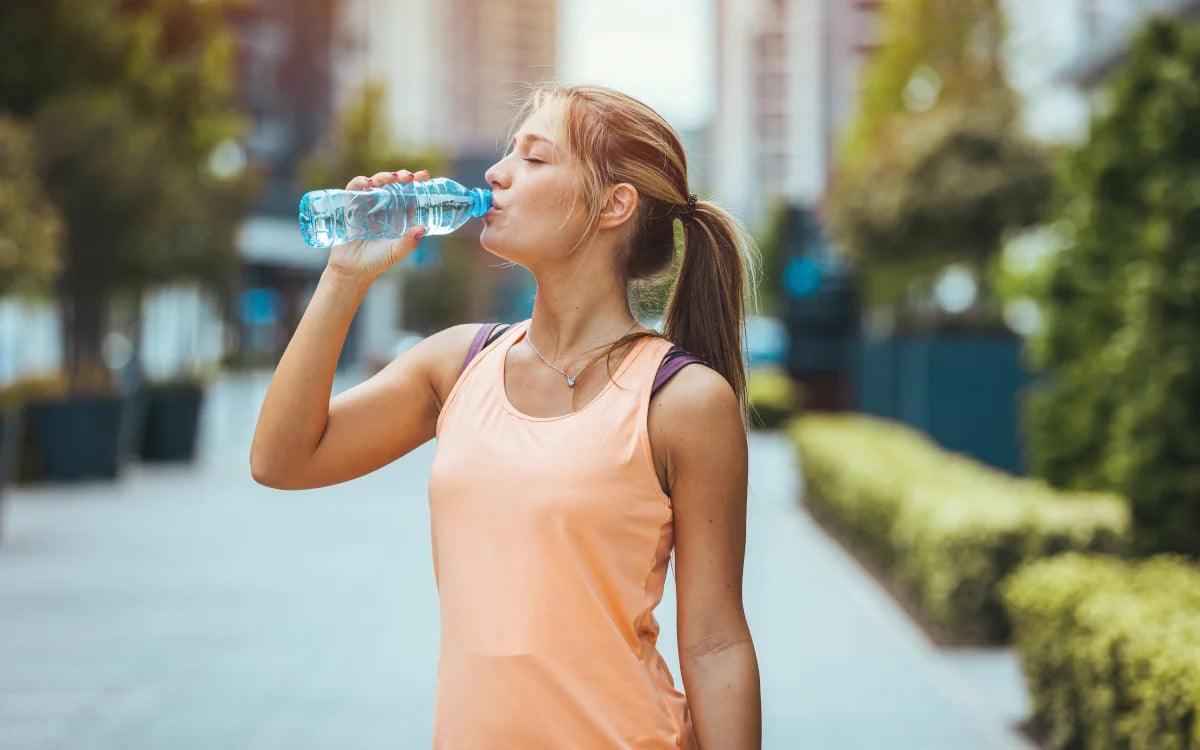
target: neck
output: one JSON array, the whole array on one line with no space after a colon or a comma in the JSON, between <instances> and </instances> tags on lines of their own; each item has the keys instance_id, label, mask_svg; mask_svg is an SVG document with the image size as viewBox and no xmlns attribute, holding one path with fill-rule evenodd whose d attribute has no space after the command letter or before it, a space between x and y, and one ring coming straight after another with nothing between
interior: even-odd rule
<instances>
[{"instance_id":1,"label":"neck","mask_svg":"<svg viewBox=\"0 0 1200 750\"><path fill-rule=\"evenodd\" d=\"M543 274L537 277L538 286L528 335L537 349L546 357L556 362L572 358L589 349L604 346L617 340L637 326L635 318L629 308L626 288L610 273L583 273L568 271L561 274Z\"/></svg>"}]
</instances>

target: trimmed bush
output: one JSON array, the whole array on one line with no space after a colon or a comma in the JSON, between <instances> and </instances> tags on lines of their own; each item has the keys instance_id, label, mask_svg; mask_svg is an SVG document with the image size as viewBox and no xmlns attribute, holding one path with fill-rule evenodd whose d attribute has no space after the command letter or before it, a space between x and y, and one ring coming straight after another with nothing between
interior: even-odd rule
<instances>
[{"instance_id":1,"label":"trimmed bush","mask_svg":"<svg viewBox=\"0 0 1200 750\"><path fill-rule=\"evenodd\" d=\"M796 420L790 431L799 451L806 486L805 501L819 519L832 525L878 565L900 588L940 640L967 643L1000 643L1008 638L1008 619L998 597L997 584L1026 561L1071 550L1120 553L1126 549L1130 520L1128 503L1114 495L1055 491L1042 481L1012 477L965 456L946 451L915 430L894 422L861 415L808 415Z\"/></svg>"},{"instance_id":2,"label":"trimmed bush","mask_svg":"<svg viewBox=\"0 0 1200 750\"><path fill-rule=\"evenodd\" d=\"M1001 599L1013 624L1014 638L1033 704L1032 728L1049 748L1128 748L1132 750L1184 750L1200 746L1200 569L1179 555L1160 555L1138 563L1097 555L1070 553L1028 564L1001 584Z\"/></svg>"},{"instance_id":3,"label":"trimmed bush","mask_svg":"<svg viewBox=\"0 0 1200 750\"><path fill-rule=\"evenodd\" d=\"M1200 25L1186 20L1157 18L1144 25L1103 93L1108 104L1091 124L1089 138L1070 153L1061 171L1054 224L1064 242L1049 258L1033 291L1046 325L1028 340L1031 365L1046 373L1023 407L1033 472L1061 487L1110 490L1130 499L1134 515L1133 549L1139 555L1173 551L1200 557L1200 418L1200 336L1200 184Z\"/></svg>"},{"instance_id":4,"label":"trimmed bush","mask_svg":"<svg viewBox=\"0 0 1200 750\"><path fill-rule=\"evenodd\" d=\"M753 426L768 429L778 428L788 419L794 415L800 406L802 390L783 369L773 367L751 368L747 375L747 395L752 406Z\"/></svg>"}]
</instances>

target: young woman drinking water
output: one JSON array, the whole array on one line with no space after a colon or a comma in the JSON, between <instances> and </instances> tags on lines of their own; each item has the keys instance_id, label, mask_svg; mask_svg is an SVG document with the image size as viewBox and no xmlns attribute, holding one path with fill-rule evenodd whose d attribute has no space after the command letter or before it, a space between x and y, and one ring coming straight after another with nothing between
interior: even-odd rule
<instances>
[{"instance_id":1,"label":"young woman drinking water","mask_svg":"<svg viewBox=\"0 0 1200 750\"><path fill-rule=\"evenodd\" d=\"M657 113L635 98L598 86L542 86L529 97L509 150L484 174L495 198L479 239L486 251L529 270L538 282L532 317L507 327L458 325L429 336L366 381L330 399L336 363L353 316L373 278L414 250L424 228L412 227L402 238L335 245L312 299L274 374L261 411L249 460L256 481L280 489L317 488L361 477L438 438L429 486L434 571L440 599L441 633L434 717L434 747L447 750L656 749L750 750L762 744L758 662L741 600L747 501L747 403L742 348L745 303L757 263L753 242L734 217L690 193L685 156L678 135ZM683 223L684 247L662 334L639 325L630 309L630 285L673 269L675 221ZM679 687L656 647L659 626L654 616L674 549L680 674ZM430 178L427 172L399 171L355 178L348 189Z\"/></svg>"}]
</instances>

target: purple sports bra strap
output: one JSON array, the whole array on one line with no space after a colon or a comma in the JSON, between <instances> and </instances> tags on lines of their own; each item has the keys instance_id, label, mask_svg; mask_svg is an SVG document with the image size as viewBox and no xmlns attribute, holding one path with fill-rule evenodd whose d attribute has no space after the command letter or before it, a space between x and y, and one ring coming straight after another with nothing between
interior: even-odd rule
<instances>
[{"instance_id":1,"label":"purple sports bra strap","mask_svg":"<svg viewBox=\"0 0 1200 750\"><path fill-rule=\"evenodd\" d=\"M677 347L673 347L668 352L658 370L652 386L651 397L672 377L685 366L694 363L706 364L703 360Z\"/></svg>"},{"instance_id":2,"label":"purple sports bra strap","mask_svg":"<svg viewBox=\"0 0 1200 750\"><path fill-rule=\"evenodd\" d=\"M460 374L465 370L468 365L482 350L486 345L491 334L501 323L483 324L474 338L466 356L460 369Z\"/></svg>"}]
</instances>

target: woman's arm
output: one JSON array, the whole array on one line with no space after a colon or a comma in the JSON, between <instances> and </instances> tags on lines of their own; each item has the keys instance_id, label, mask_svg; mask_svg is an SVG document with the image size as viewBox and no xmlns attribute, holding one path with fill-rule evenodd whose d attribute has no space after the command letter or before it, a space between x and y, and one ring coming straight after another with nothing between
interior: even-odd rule
<instances>
[{"instance_id":1,"label":"woman's arm","mask_svg":"<svg viewBox=\"0 0 1200 750\"><path fill-rule=\"evenodd\" d=\"M761 702L758 663L742 604L742 578L746 539L746 515L748 472L747 440L734 391L723 377L705 366L689 366L680 371L653 399L649 426L653 443L661 447L667 458L667 479L673 506L676 553L675 567L681 675L701 750L758 750L761 746Z\"/></svg>"},{"instance_id":2,"label":"woman's arm","mask_svg":"<svg viewBox=\"0 0 1200 750\"><path fill-rule=\"evenodd\" d=\"M432 438L442 399L456 377L456 370L478 326L456 326L429 337L407 351L366 381L331 399L335 368L352 320L374 278L415 249L423 227L417 225L397 239L352 242L330 248L328 265L275 371L261 408L250 453L251 474L258 483L280 489L308 489L348 481L387 464ZM395 182L429 179L427 169L414 174L406 170L353 179L346 189L359 190Z\"/></svg>"}]
</instances>

